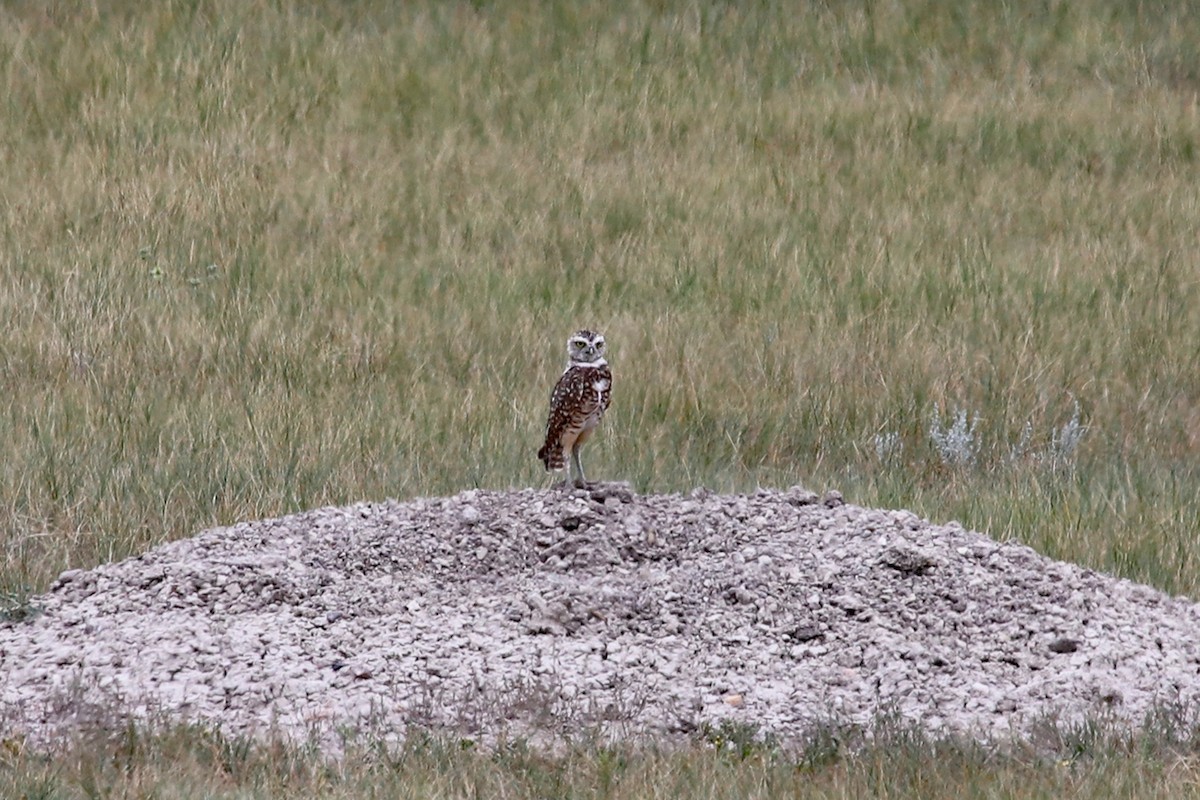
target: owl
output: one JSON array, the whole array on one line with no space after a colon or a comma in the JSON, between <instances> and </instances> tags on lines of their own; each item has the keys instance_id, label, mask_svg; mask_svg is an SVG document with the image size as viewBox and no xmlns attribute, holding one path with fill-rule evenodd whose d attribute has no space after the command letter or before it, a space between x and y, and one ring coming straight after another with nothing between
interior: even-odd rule
<instances>
[{"instance_id":1,"label":"owl","mask_svg":"<svg viewBox=\"0 0 1200 800\"><path fill-rule=\"evenodd\" d=\"M564 469L569 451L573 473L573 484L578 487L587 486L580 458L580 450L593 431L599 424L610 403L612 376L605 354L605 340L602 334L584 329L573 333L567 344L568 364L552 391L545 442L537 453L548 471Z\"/></svg>"}]
</instances>

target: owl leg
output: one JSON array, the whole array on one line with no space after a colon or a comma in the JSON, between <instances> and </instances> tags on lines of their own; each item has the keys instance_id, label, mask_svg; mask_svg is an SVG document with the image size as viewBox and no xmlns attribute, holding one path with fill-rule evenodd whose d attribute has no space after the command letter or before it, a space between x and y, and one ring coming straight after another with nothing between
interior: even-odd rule
<instances>
[{"instance_id":1,"label":"owl leg","mask_svg":"<svg viewBox=\"0 0 1200 800\"><path fill-rule=\"evenodd\" d=\"M571 463L574 468L574 485L578 488L585 488L587 484L582 467L580 454L582 447L582 443L577 441L571 449Z\"/></svg>"}]
</instances>

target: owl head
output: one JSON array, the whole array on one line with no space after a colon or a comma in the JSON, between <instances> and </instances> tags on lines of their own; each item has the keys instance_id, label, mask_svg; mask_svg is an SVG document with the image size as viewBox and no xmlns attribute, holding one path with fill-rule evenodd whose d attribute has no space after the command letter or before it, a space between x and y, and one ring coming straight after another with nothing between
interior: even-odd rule
<instances>
[{"instance_id":1,"label":"owl head","mask_svg":"<svg viewBox=\"0 0 1200 800\"><path fill-rule=\"evenodd\" d=\"M588 363L603 361L605 353L605 340L603 334L583 329L572 334L567 343L567 351L569 364Z\"/></svg>"}]
</instances>

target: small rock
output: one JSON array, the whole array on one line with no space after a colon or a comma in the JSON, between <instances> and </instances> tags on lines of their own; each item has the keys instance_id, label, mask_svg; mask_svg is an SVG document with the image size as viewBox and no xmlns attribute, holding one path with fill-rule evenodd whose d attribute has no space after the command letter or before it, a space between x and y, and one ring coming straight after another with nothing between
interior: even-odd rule
<instances>
[{"instance_id":1,"label":"small rock","mask_svg":"<svg viewBox=\"0 0 1200 800\"><path fill-rule=\"evenodd\" d=\"M789 488L784 495L785 499L789 504L797 507L817 504L819 498L817 494L802 487L797 485Z\"/></svg>"},{"instance_id":2,"label":"small rock","mask_svg":"<svg viewBox=\"0 0 1200 800\"><path fill-rule=\"evenodd\" d=\"M605 483L592 486L588 496L592 501L604 504L609 500L614 499L623 504L633 503L634 495L628 483Z\"/></svg>"},{"instance_id":3,"label":"small rock","mask_svg":"<svg viewBox=\"0 0 1200 800\"><path fill-rule=\"evenodd\" d=\"M926 574L937 565L937 559L928 553L917 548L903 543L897 543L886 548L881 555L879 560L881 564L903 574L921 576Z\"/></svg>"},{"instance_id":4,"label":"small rock","mask_svg":"<svg viewBox=\"0 0 1200 800\"><path fill-rule=\"evenodd\" d=\"M72 569L61 572L51 590L55 590L73 582L84 574L85 571L81 569Z\"/></svg>"},{"instance_id":5,"label":"small rock","mask_svg":"<svg viewBox=\"0 0 1200 800\"><path fill-rule=\"evenodd\" d=\"M804 624L796 627L789 631L787 635L793 641L800 643L806 642L821 638L823 634L818 626L811 624Z\"/></svg>"}]
</instances>

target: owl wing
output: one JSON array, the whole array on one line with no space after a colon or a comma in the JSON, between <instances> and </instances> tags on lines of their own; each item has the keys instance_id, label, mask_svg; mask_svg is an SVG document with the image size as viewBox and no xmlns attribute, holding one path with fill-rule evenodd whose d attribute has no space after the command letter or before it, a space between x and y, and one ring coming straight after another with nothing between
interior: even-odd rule
<instances>
[{"instance_id":1,"label":"owl wing","mask_svg":"<svg viewBox=\"0 0 1200 800\"><path fill-rule=\"evenodd\" d=\"M612 378L611 371L608 365L606 364L594 370L595 374L593 380L593 386L598 381L602 381L604 387L598 391L598 414L602 417L609 407L611 400Z\"/></svg>"},{"instance_id":2,"label":"owl wing","mask_svg":"<svg viewBox=\"0 0 1200 800\"><path fill-rule=\"evenodd\" d=\"M590 415L602 416L611 401L611 373L607 365L598 367L570 367L560 377L551 394L545 442L537 454L548 469L561 469L566 462L561 443L564 433L573 428L580 429Z\"/></svg>"}]
</instances>

